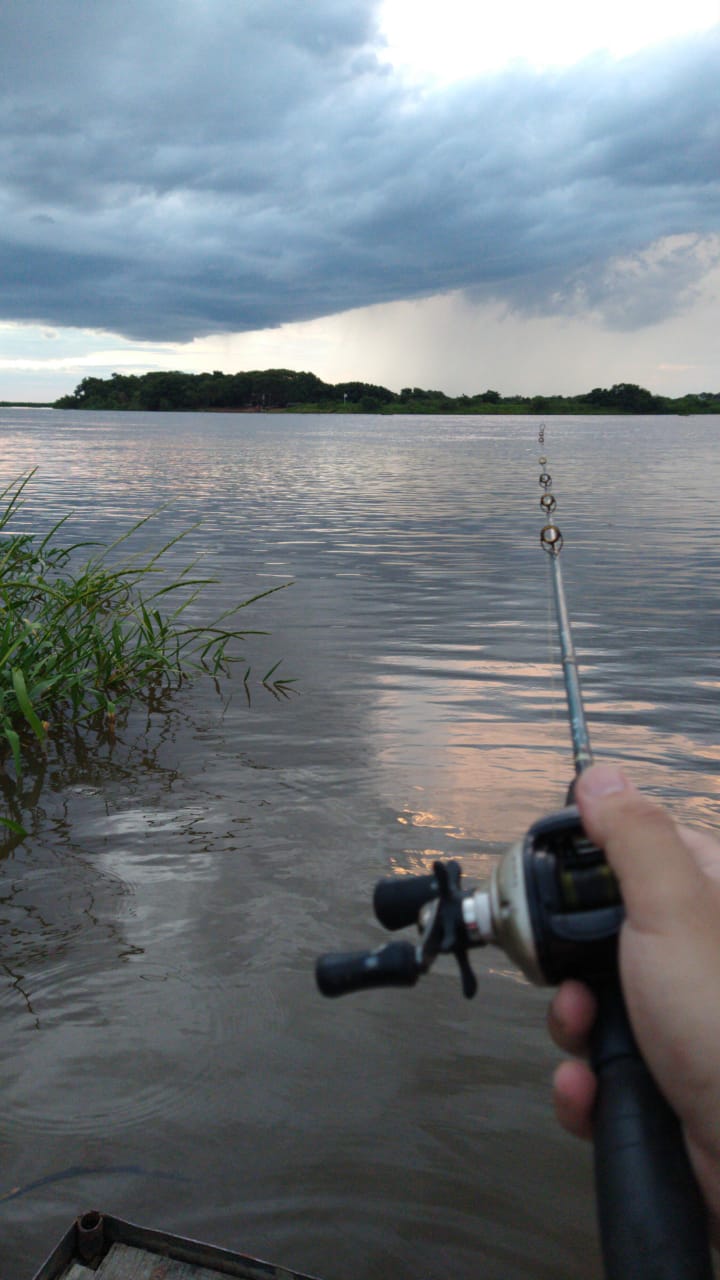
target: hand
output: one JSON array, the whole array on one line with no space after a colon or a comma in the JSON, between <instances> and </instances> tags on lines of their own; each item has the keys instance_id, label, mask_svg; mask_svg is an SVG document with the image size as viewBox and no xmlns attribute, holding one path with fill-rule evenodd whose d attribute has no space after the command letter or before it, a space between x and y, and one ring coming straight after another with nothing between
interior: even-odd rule
<instances>
[{"instance_id":1,"label":"hand","mask_svg":"<svg viewBox=\"0 0 720 1280\"><path fill-rule=\"evenodd\" d=\"M689 1154L710 1213L715 1241L720 1244L720 844L712 836L676 825L667 811L640 793L620 771L600 764L585 771L576 782L576 799L587 834L605 853L619 880L627 912L620 936L620 974L630 1019L640 1049L659 1086L681 1120ZM596 1012L594 995L578 981L561 985L549 1009L550 1034L562 1049L579 1057L558 1066L554 1082L555 1107L561 1124L576 1136L591 1137L596 1081L590 1066L583 1059Z\"/></svg>"}]
</instances>

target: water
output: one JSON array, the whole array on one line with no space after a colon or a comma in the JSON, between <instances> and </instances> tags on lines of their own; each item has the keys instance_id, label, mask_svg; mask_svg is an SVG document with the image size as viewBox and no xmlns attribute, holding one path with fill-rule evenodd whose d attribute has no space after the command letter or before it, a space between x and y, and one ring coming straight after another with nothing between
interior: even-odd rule
<instances>
[{"instance_id":1,"label":"water","mask_svg":"<svg viewBox=\"0 0 720 1280\"><path fill-rule=\"evenodd\" d=\"M181 555L201 554L220 581L206 608L292 580L294 585L252 606L246 622L272 634L248 638L247 658L258 675L280 658L300 693L283 702L255 690L248 707L238 677L218 695L209 682L187 689L165 708L133 712L115 744L80 740L51 748L43 777L25 777L22 804L31 839L7 846L2 869L0 1277L28 1278L77 1211L92 1207L250 1252L334 1280L599 1277L588 1151L559 1132L550 1114L549 1079L556 1055L543 1029L547 993L532 989L500 954L477 953L478 998L465 1003L451 965L441 963L417 989L324 1002L315 992L312 966L319 951L380 943L370 904L375 879L394 870L426 870L436 856L459 856L470 878L485 877L504 845L564 796L570 757L546 562L538 547L537 419L83 414L2 410L2 480L38 465L18 527L41 531L72 509L71 537L114 537L147 511L169 504L142 537L154 546L200 519ZM639 784L672 803L679 818L704 825L718 824L718 418L548 419L545 443L565 539L564 575L595 751L627 762Z\"/></svg>"}]
</instances>

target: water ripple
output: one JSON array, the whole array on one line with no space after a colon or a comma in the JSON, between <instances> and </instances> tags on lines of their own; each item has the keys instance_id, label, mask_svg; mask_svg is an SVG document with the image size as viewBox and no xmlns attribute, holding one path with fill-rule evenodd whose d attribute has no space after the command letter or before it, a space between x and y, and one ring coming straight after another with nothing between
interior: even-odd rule
<instances>
[{"instance_id":1,"label":"water ripple","mask_svg":"<svg viewBox=\"0 0 720 1280\"><path fill-rule=\"evenodd\" d=\"M238 1245L241 1228L251 1250L315 1272L372 1280L417 1275L418 1239L432 1274L512 1280L599 1272L586 1153L562 1145L549 1113L547 1084L554 1056L544 1031L544 998L497 957L477 960L481 997L468 1008L449 965L439 965L420 993L375 993L340 1008L318 1001L311 974L317 951L383 940L370 905L375 877L424 871L436 856L460 856L468 879L483 881L506 843L564 795L572 768L547 564L539 549L535 419L66 414L1 411L3 481L38 465L19 524L40 533L74 508L67 534L112 539L149 511L169 505L143 529L139 544L154 548L200 520L171 556L175 567L198 555L219 581L193 619L290 578L295 585L251 607L246 658L257 671L282 658L301 694L287 704L254 694L249 707L237 677L223 692L197 683L159 717L131 716L112 750L89 741L76 755L49 747L43 776L25 778L16 800L32 838L5 844L1 872L4 1186L29 1189L6 1205L0 1273L21 1275L42 1251L38 1225L67 1207L62 1183L39 1186L46 1171L77 1168L89 1151L88 1166L193 1168L192 1188L118 1178L113 1193L119 1211ZM692 823L719 825L718 740L718 419L551 419L545 438L565 541L564 574L595 751L627 762L638 782Z\"/></svg>"}]
</instances>

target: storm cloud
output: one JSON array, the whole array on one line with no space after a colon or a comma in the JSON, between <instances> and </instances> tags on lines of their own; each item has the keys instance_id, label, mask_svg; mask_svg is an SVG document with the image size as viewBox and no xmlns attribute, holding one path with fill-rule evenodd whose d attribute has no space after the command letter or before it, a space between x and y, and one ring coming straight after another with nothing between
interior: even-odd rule
<instances>
[{"instance_id":1,"label":"storm cloud","mask_svg":"<svg viewBox=\"0 0 720 1280\"><path fill-rule=\"evenodd\" d=\"M720 29L618 60L596 56L568 69L538 72L521 65L449 86L421 89L403 80L383 61L374 0L187 0L93 0L27 0L4 8L0 63L0 319L106 330L139 340L183 341L205 334L262 329L377 303L462 290L533 314L594 308L612 325L634 327L658 320L680 304L719 247L720 129L717 95Z\"/></svg>"}]
</instances>

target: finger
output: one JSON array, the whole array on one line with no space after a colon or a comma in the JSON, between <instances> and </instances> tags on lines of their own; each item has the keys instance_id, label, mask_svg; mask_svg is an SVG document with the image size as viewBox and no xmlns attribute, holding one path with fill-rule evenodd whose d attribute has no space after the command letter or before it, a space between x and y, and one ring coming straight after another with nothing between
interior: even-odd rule
<instances>
[{"instance_id":1,"label":"finger","mask_svg":"<svg viewBox=\"0 0 720 1280\"><path fill-rule=\"evenodd\" d=\"M596 999L592 992L582 983L569 979L561 985L555 994L548 1010L548 1028L553 1041L565 1052L581 1056L587 1052L589 1035L595 1020L597 1009Z\"/></svg>"},{"instance_id":2,"label":"finger","mask_svg":"<svg viewBox=\"0 0 720 1280\"><path fill-rule=\"evenodd\" d=\"M671 816L666 810L638 791L618 768L597 764L584 771L577 781L576 797L584 827L592 840L605 851L608 861L618 876L629 917L635 926L649 932L661 933L672 930L673 923L680 919L704 890L703 879L694 857L681 837Z\"/></svg>"},{"instance_id":3,"label":"finger","mask_svg":"<svg viewBox=\"0 0 720 1280\"><path fill-rule=\"evenodd\" d=\"M588 1139L592 1137L592 1116L597 1090L597 1082L594 1074L586 1063L578 1061L567 1061L560 1064L555 1071L553 1081L553 1091L555 1110L559 1122L568 1132L579 1138Z\"/></svg>"}]
</instances>

